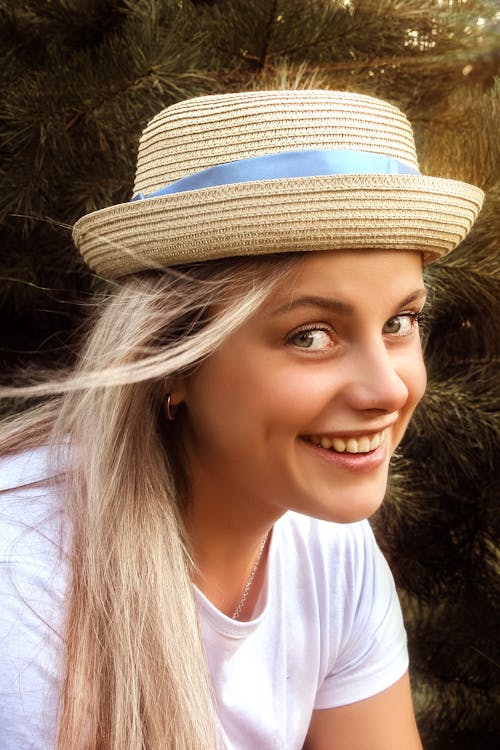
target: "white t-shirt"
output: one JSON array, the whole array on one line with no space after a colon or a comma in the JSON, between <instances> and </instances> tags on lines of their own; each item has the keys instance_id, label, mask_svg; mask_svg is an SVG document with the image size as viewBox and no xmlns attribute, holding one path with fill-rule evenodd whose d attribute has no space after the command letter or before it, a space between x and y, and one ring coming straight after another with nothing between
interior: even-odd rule
<instances>
[{"instance_id":1,"label":"white t-shirt","mask_svg":"<svg viewBox=\"0 0 500 750\"><path fill-rule=\"evenodd\" d=\"M222 614L195 588L202 634L212 678L223 739L227 750L301 750L313 710L340 706L372 696L390 686L404 674L408 665L405 632L392 576L366 521L341 526L288 512L273 526L265 582L252 621L238 622ZM55 494L44 485L30 485L0 493L0 750L49 750L55 746L58 687L62 649L61 630L68 573L62 517ZM44 450L39 450L0 461L0 490L46 477Z\"/></svg>"}]
</instances>

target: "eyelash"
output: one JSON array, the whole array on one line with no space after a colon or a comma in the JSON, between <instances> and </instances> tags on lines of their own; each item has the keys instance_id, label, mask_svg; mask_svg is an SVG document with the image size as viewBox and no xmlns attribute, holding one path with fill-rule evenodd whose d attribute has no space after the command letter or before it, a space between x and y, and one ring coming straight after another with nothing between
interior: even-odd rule
<instances>
[{"instance_id":1,"label":"eyelash","mask_svg":"<svg viewBox=\"0 0 500 750\"><path fill-rule=\"evenodd\" d=\"M422 311L416 312L406 311L398 314L387 320L385 325L401 318L409 318L411 326L411 331L403 334L394 332L387 334L399 338L403 338L411 334L415 328L421 324L425 317ZM329 334L333 339L334 329L324 324L310 324L301 327L292 332L286 339L287 344L293 345L293 339L300 335L318 331ZM306 350L310 347L298 347ZM334 345L332 340L332 346Z\"/></svg>"},{"instance_id":2,"label":"eyelash","mask_svg":"<svg viewBox=\"0 0 500 750\"><path fill-rule=\"evenodd\" d=\"M334 330L330 326L319 324L310 324L301 327L295 330L288 336L287 335L286 343L293 345L293 339L294 339L302 334L306 334L309 332L314 332L319 331L328 334L332 338L334 334ZM310 347L298 347L298 348L306 350Z\"/></svg>"},{"instance_id":3,"label":"eyelash","mask_svg":"<svg viewBox=\"0 0 500 750\"><path fill-rule=\"evenodd\" d=\"M410 320L411 326L412 331L410 333L402 334L394 333L388 335L394 335L397 337L404 337L410 334L413 330L421 324L424 319L424 313L421 311L417 312L413 311L406 311L398 314L394 316L387 321L385 325L400 318L407 318Z\"/></svg>"}]
</instances>

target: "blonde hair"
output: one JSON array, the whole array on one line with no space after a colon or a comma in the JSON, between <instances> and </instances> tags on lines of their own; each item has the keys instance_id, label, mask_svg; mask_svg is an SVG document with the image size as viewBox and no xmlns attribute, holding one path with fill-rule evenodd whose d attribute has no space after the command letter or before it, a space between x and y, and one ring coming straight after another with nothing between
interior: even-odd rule
<instances>
[{"instance_id":1,"label":"blonde hair","mask_svg":"<svg viewBox=\"0 0 500 750\"><path fill-rule=\"evenodd\" d=\"M70 522L72 539L71 579L68 600L65 673L61 690L59 750L213 750L218 747L217 722L191 583L194 562L182 517L189 494L189 478L182 458L182 406L174 423L165 420L164 405L172 377L188 372L210 354L265 301L273 287L296 265L301 255L217 261L129 277L100 304L78 366L70 376L59 382L40 384L28 390L28 394L51 396L44 405L13 422L0 443L0 451L41 443L49 430L55 458L70 467L61 478L64 507Z\"/></svg>"}]
</instances>

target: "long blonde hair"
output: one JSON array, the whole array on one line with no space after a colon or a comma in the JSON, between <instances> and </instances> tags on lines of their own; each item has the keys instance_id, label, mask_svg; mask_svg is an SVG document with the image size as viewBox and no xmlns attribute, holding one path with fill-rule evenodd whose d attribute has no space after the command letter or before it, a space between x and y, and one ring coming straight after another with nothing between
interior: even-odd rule
<instances>
[{"instance_id":1,"label":"long blonde hair","mask_svg":"<svg viewBox=\"0 0 500 750\"><path fill-rule=\"evenodd\" d=\"M263 303L278 280L288 274L300 255L210 262L162 272L149 272L126 279L100 304L78 366L71 375L58 383L39 384L27 393L51 397L45 405L12 423L0 442L0 451L42 442L50 428L50 445L63 448L67 466L61 491L72 535L71 579L67 605L65 672L61 689L59 750L213 750L218 746L216 717L191 584L193 561L182 517L189 494L189 479L182 458L182 413L173 424L165 420L164 407L171 379L194 368Z\"/></svg>"}]
</instances>

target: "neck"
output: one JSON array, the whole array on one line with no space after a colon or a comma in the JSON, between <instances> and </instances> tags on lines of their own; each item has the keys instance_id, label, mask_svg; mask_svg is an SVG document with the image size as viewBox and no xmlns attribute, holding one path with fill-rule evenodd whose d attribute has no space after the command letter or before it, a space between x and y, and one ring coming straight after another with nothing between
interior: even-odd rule
<instances>
[{"instance_id":1,"label":"neck","mask_svg":"<svg viewBox=\"0 0 500 750\"><path fill-rule=\"evenodd\" d=\"M264 581L268 546L272 521L265 519L249 518L229 512L217 512L217 507L205 502L192 502L187 522L187 526L196 567L193 577L193 582L216 607L225 614L232 617L241 601L246 583L252 578L251 584L245 596L238 619L248 619L252 612Z\"/></svg>"},{"instance_id":2,"label":"neck","mask_svg":"<svg viewBox=\"0 0 500 750\"><path fill-rule=\"evenodd\" d=\"M238 620L250 619L264 582L266 563L270 536L269 532L261 538L257 546L253 548L251 554L246 555L242 552L237 556L231 555L231 563L224 554L218 555L217 549L212 549L209 557L204 564L198 564L192 580L198 588L211 602L215 607L228 616Z\"/></svg>"}]
</instances>

